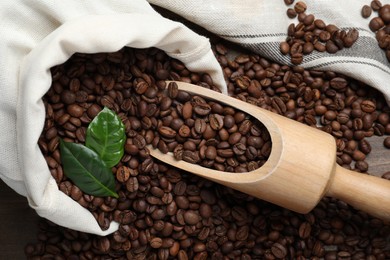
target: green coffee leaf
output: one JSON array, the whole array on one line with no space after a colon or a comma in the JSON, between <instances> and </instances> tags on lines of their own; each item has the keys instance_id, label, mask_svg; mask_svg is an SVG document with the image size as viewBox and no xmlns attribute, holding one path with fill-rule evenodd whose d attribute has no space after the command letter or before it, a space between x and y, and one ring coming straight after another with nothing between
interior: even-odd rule
<instances>
[{"instance_id":1,"label":"green coffee leaf","mask_svg":"<svg viewBox=\"0 0 390 260\"><path fill-rule=\"evenodd\" d=\"M91 195L103 197L104 196L110 196L118 198L118 195L115 191L115 179L110 169L104 163L96 152L82 145L75 143L60 141L61 158L64 174L70 179L84 192Z\"/></svg>"},{"instance_id":2,"label":"green coffee leaf","mask_svg":"<svg viewBox=\"0 0 390 260\"><path fill-rule=\"evenodd\" d=\"M126 139L125 128L121 120L114 112L109 109L105 107L93 120L89 125L87 130L86 137L86 146L94 150L105 163L107 167L111 168L116 165L120 161L123 156L124 152L124 147Z\"/></svg>"}]
</instances>

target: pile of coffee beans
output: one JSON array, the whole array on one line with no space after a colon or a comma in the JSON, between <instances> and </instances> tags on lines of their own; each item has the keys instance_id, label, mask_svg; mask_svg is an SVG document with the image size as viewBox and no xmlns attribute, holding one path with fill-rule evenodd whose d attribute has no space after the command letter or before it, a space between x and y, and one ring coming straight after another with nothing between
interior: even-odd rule
<instances>
[{"instance_id":1,"label":"pile of coffee beans","mask_svg":"<svg viewBox=\"0 0 390 260\"><path fill-rule=\"evenodd\" d=\"M85 124L91 121L104 106L114 110L120 117L125 125L128 138L125 145L125 152L131 156L136 156L140 151L144 154L150 154L146 145L151 145L164 153L171 152L177 160L182 160L206 167L229 172L246 172L255 170L265 163L271 151L271 140L268 132L262 124L248 115L229 106L222 105L214 101L208 101L201 97L179 90L176 83L170 83L167 87L164 80L168 78L169 74L168 70L161 68L156 71L157 83L155 78L144 73L136 66L123 69L122 74L132 75L127 79L123 79L123 83L117 80L118 76L101 75L101 90L95 86L100 83L92 82L90 77L82 79L76 79L69 82L68 88L58 81L53 82L53 90L46 95L53 103L48 103L48 121L51 125L45 137L47 143L45 147L45 140L40 139L44 150L48 149L59 156L57 152L59 137L72 142L85 142ZM87 96L93 96L97 103L91 103ZM131 83L126 88L122 85ZM121 64L127 62L119 60ZM64 130L58 133L57 129Z\"/></svg>"},{"instance_id":2,"label":"pile of coffee beans","mask_svg":"<svg viewBox=\"0 0 390 260\"><path fill-rule=\"evenodd\" d=\"M380 47L385 51L387 59L390 61L390 8L390 4L383 5L379 0L372 1L370 6L366 5L362 6L362 17L366 18L370 17L373 9L378 15L370 20L369 25L370 30L376 33L376 38Z\"/></svg>"},{"instance_id":3,"label":"pile of coffee beans","mask_svg":"<svg viewBox=\"0 0 390 260\"><path fill-rule=\"evenodd\" d=\"M333 54L344 48L349 48L355 43L359 36L359 32L355 29L350 29L349 31L341 30L334 24L326 24L322 19L316 19L314 15L305 13L307 7L305 3L299 0L294 6L294 8L287 8L287 16L290 18L294 18L298 15L298 24L291 23L288 27L287 32L288 36L286 41L280 43L280 52L285 55L289 54L291 58L291 64L298 65L302 63L304 55L307 55L311 53L315 50L319 52L327 52ZM291 0L285 0L286 5L290 5L295 2Z\"/></svg>"},{"instance_id":4,"label":"pile of coffee beans","mask_svg":"<svg viewBox=\"0 0 390 260\"><path fill-rule=\"evenodd\" d=\"M298 214L166 165L152 158L144 144L150 143L163 151L175 150L167 133L173 133L168 127L180 136L179 129L185 125L196 135L195 121L199 117L182 117L184 106L192 106L192 116L196 115L193 104L200 102L205 107L211 106L210 113L224 116L223 124L229 135L229 139L220 138L219 143L228 142L230 137L240 134L250 146L249 137L262 137L264 147L269 140L262 126L253 122L247 136L240 132L241 123L251 118L229 108L220 108L216 103L177 91L175 85L166 85L165 79L185 81L215 90L212 79L206 74L193 73L161 51L153 48L140 50L125 48L115 53L77 54L64 64L52 69L53 85L43 99L47 110L45 125L39 144L60 190L92 212L102 229L107 229L111 220L120 223L118 230L105 238L70 230L42 220L37 243L25 246L28 259L309 259L388 259L390 255L386 240L390 237L390 226L335 199L324 198L313 211L307 214ZM220 44L213 44L215 54L223 69L230 96L282 115L327 132L335 137L337 144L337 162L344 167L363 172L369 169L364 157L372 151L367 137L374 135L382 136L390 134L389 108L380 93L366 85L333 72L309 71L299 67L282 66L251 53L229 58L229 49ZM120 198L102 198L85 194L63 175L58 147L59 138L69 141L84 143L87 125L105 105L113 110L122 118L128 138L123 159L112 171L116 178L116 189ZM187 139L195 144L185 144L189 151L198 149L200 143L210 144L210 138L204 141L192 137ZM169 103L179 108L170 114L162 111ZM163 116L158 119L147 114L153 110ZM198 122L199 130L211 122L209 117L207 122ZM157 130L150 134L150 123ZM235 127L229 127L229 121L234 121ZM157 93L168 92L165 97ZM207 116L199 116L206 121ZM219 131L216 137L221 138Z\"/></svg>"},{"instance_id":5,"label":"pile of coffee beans","mask_svg":"<svg viewBox=\"0 0 390 260\"><path fill-rule=\"evenodd\" d=\"M264 164L271 151L271 142L269 134L263 125L244 113L236 110L229 106L225 106L213 101L208 101L199 96L178 90L177 83L173 82L168 85L166 93L150 87L141 92L133 93L131 99L137 102L132 112L130 107L125 109L131 117L130 127L139 133L128 134L135 136L128 139L125 147L127 154L136 155L139 150L150 144L164 153L172 152L175 158L206 167L229 172L246 172L255 170Z\"/></svg>"},{"instance_id":6,"label":"pile of coffee beans","mask_svg":"<svg viewBox=\"0 0 390 260\"><path fill-rule=\"evenodd\" d=\"M390 134L390 126L389 107L382 96L375 90L362 83L330 71L325 72L305 69L301 67L290 67L273 63L257 55L239 55L234 61L230 61L226 58L227 50L221 46L217 46L216 51L218 59L223 67L228 81L229 95L271 111L311 126L316 127L334 136L337 144L337 162L342 166L364 172L368 170L368 165L365 161L366 156L371 152L371 146L367 138L374 135L381 136ZM235 82L250 82L246 87Z\"/></svg>"}]
</instances>

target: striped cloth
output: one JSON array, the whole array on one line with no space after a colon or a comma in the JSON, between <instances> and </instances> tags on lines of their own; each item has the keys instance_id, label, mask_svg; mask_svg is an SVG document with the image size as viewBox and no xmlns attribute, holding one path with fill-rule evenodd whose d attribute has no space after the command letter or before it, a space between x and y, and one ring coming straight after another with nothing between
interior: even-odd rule
<instances>
[{"instance_id":1,"label":"striped cloth","mask_svg":"<svg viewBox=\"0 0 390 260\"><path fill-rule=\"evenodd\" d=\"M287 38L287 27L292 23L298 24L297 18L293 19L288 18L286 14L287 8L294 6L286 6L284 1L248 0L244 1L232 0L215 0L211 1L197 0L188 1L170 0L148 0L151 4L156 5L171 11L217 35L229 41L236 43L265 57L281 64L291 65L289 56L282 55L279 50L279 44ZM341 29L348 30L355 27L359 32L359 38L351 48L345 48L334 54L315 51L309 55L305 55L303 61L300 65L308 69L323 70L329 70L341 73L361 81L379 90L383 93L390 105L390 65L383 50L379 48L375 35L368 27L369 20L378 14L374 11L369 19L364 19L361 15L362 5L370 4L371 0L307 0L307 14L313 14L317 19L321 19L327 24L333 23ZM385 4L386 0L381 2Z\"/></svg>"}]
</instances>

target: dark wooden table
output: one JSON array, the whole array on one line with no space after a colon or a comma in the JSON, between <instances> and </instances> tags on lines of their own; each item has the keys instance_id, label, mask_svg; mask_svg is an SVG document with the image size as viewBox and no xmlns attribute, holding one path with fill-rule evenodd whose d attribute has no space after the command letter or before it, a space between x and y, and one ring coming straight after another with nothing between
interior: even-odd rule
<instances>
[{"instance_id":1,"label":"dark wooden table","mask_svg":"<svg viewBox=\"0 0 390 260\"><path fill-rule=\"evenodd\" d=\"M6 185L4 182L0 181L0 222L1 220L0 229L0 260L14 260L25 259L24 251L24 247L27 243L36 242L38 219L39 217L32 208L29 207L26 198L18 194Z\"/></svg>"},{"instance_id":2,"label":"dark wooden table","mask_svg":"<svg viewBox=\"0 0 390 260\"><path fill-rule=\"evenodd\" d=\"M1 221L0 228L0 260L12 260L25 259L24 250L24 246L28 243L35 242L37 234L37 226L39 217L34 210L29 207L27 201L24 197L19 195L0 180L0 217ZM369 139L372 146L372 151L367 160L370 166L370 173L379 176L385 172L390 170L390 150L383 147L383 137L372 137Z\"/></svg>"}]
</instances>

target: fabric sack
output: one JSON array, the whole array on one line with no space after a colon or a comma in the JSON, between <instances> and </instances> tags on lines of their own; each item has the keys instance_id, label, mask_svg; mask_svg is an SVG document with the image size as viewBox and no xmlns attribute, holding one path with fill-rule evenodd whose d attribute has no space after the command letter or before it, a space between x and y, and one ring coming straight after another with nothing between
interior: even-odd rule
<instances>
[{"instance_id":1,"label":"fabric sack","mask_svg":"<svg viewBox=\"0 0 390 260\"><path fill-rule=\"evenodd\" d=\"M0 51L0 178L19 194L27 197L29 204L42 217L46 218L59 225L84 232L105 235L117 230L118 224L113 222L108 230L102 231L91 213L58 189L56 182L51 176L48 166L38 146L38 139L43 129L45 118L45 110L42 98L51 86L50 68L63 63L74 53L87 53L114 52L126 46L137 48L157 47L163 50L172 57L181 60L190 70L208 72L224 93L227 93L221 69L211 50L209 40L193 32L183 25L164 18L154 11L145 0L117 1L87 0L83 1L30 1L17 0L0 2L1 31Z\"/></svg>"}]
</instances>

